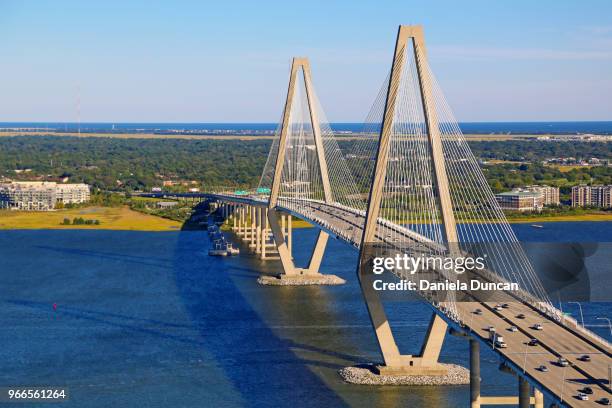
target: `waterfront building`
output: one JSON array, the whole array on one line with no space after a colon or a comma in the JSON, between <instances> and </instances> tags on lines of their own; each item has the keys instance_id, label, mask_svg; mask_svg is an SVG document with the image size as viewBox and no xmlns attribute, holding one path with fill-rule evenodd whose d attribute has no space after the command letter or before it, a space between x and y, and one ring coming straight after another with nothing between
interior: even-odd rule
<instances>
[{"instance_id":1,"label":"waterfront building","mask_svg":"<svg viewBox=\"0 0 612 408\"><path fill-rule=\"evenodd\" d=\"M54 209L58 203L69 204L83 203L89 201L90 197L89 185L83 184L60 184L53 182L10 182L0 184L0 209L4 209L28 211L49 211Z\"/></svg>"},{"instance_id":2,"label":"waterfront building","mask_svg":"<svg viewBox=\"0 0 612 408\"><path fill-rule=\"evenodd\" d=\"M524 189L515 189L511 191L500 193L495 195L497 201L502 209L516 211L540 211L543 206L542 192L528 191Z\"/></svg>"},{"instance_id":3,"label":"waterfront building","mask_svg":"<svg viewBox=\"0 0 612 408\"><path fill-rule=\"evenodd\" d=\"M90 200L90 189L88 185L81 183L76 184L56 184L56 199L58 203L69 204L75 204L87 202Z\"/></svg>"},{"instance_id":4,"label":"waterfront building","mask_svg":"<svg viewBox=\"0 0 612 408\"><path fill-rule=\"evenodd\" d=\"M51 210L55 207L56 197L55 183L35 182L22 182L18 183L9 183L0 185L0 208L4 209L30 211L47 211Z\"/></svg>"},{"instance_id":5,"label":"waterfront building","mask_svg":"<svg viewBox=\"0 0 612 408\"><path fill-rule=\"evenodd\" d=\"M534 192L539 192L542 196L542 203L544 206L549 205L560 205L559 188L551 186L543 185L531 185L533 186L528 186L523 190Z\"/></svg>"},{"instance_id":6,"label":"waterfront building","mask_svg":"<svg viewBox=\"0 0 612 408\"><path fill-rule=\"evenodd\" d=\"M572 197L571 201L573 207L589 207L612 208L612 185L600 185L594 186L581 185L572 187L571 195Z\"/></svg>"}]
</instances>

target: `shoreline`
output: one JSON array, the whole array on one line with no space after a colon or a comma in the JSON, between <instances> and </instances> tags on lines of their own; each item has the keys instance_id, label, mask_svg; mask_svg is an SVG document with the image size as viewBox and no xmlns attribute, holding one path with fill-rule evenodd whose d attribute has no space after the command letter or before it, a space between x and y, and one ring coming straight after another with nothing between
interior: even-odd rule
<instances>
[{"instance_id":1,"label":"shoreline","mask_svg":"<svg viewBox=\"0 0 612 408\"><path fill-rule=\"evenodd\" d=\"M595 214L573 215L561 215L557 216L535 217L534 218L524 217L509 218L508 221L511 224L524 224L531 223L536 224L541 223L564 222L608 222L612 221L612 213L610 214Z\"/></svg>"},{"instance_id":2,"label":"shoreline","mask_svg":"<svg viewBox=\"0 0 612 408\"><path fill-rule=\"evenodd\" d=\"M63 132L31 131L27 132L21 131L0 131L0 138L7 137L21 137L26 136L49 137L97 138L134 139L177 139L200 140L222 140L226 141L233 140L247 141L262 140L271 140L277 137L273 134L250 134L246 133L226 134L218 134L158 133L125 133L85 132L81 133L73 132ZM536 140L542 137L572 137L581 136L578 134L556 134L552 133L532 134L527 133L505 134L465 133L462 135L469 141L501 141L524 140ZM365 137L377 138L378 135L355 132L351 134L336 134L336 139L340 141L362 140ZM606 136L608 135L596 135L595 136Z\"/></svg>"},{"instance_id":3,"label":"shoreline","mask_svg":"<svg viewBox=\"0 0 612 408\"><path fill-rule=\"evenodd\" d=\"M145 214L132 210L127 207L86 207L48 212L32 212L0 211L0 231L5 230L101 230L155 232L173 232L182 231L184 223L167 219L153 215ZM507 220L511 224L539 224L561 222L612 222L612 214L587 214L585 215L572 215L552 217L532 218L518 218ZM60 225L61 219L83 217L89 219L101 219L101 225ZM304 220L296 219L293 222L293 229L314 228L311 224Z\"/></svg>"}]
</instances>

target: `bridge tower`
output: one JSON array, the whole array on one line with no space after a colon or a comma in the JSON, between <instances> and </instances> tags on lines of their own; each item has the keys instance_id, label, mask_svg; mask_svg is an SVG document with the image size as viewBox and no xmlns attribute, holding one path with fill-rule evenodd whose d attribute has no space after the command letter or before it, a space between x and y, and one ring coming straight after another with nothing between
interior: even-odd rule
<instances>
[{"instance_id":1,"label":"bridge tower","mask_svg":"<svg viewBox=\"0 0 612 408\"><path fill-rule=\"evenodd\" d=\"M283 273L278 277L288 283L292 281L298 284L306 282L313 284L341 284L345 281L334 275L323 275L319 271L329 236L327 232L320 230L307 268L300 268L295 266L281 223L282 214L277 209L281 187L282 173L286 158L286 153L290 123L290 117L296 94L296 84L298 75L302 75L315 150L325 202L330 204L334 200L330 183L327 163L325 155L319 119L318 117L311 76L310 64L307 58L295 57L292 61L288 89L282 119L279 138L277 146L276 158L267 212L267 218L282 265ZM263 283L272 283L269 279Z\"/></svg>"},{"instance_id":2,"label":"bridge tower","mask_svg":"<svg viewBox=\"0 0 612 408\"><path fill-rule=\"evenodd\" d=\"M374 243L389 158L389 149L394 127L394 119L403 69L411 44L413 49L429 148L429 152L433 165L436 193L445 235L445 239L449 249L457 242L457 233L443 154L436 109L433 99L431 85L425 76L426 68L426 53L422 26L399 26L380 132L373 179L371 184L359 260L358 274L361 287L383 359L385 364L377 368L382 375L443 375L447 373L447 369L437 362L447 329L447 323L434 312L427 333L419 355L401 355L395 340L381 300L371 284L368 268L362 266L368 264L366 245Z\"/></svg>"}]
</instances>

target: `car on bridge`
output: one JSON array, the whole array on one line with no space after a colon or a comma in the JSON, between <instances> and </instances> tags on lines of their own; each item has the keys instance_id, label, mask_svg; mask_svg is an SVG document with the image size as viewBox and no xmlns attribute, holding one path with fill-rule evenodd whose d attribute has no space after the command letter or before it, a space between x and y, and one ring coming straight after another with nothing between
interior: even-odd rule
<instances>
[{"instance_id":1,"label":"car on bridge","mask_svg":"<svg viewBox=\"0 0 612 408\"><path fill-rule=\"evenodd\" d=\"M586 362L590 362L591 360L591 359L590 355L585 354L585 355L580 356L578 359L581 361Z\"/></svg>"},{"instance_id":2,"label":"car on bridge","mask_svg":"<svg viewBox=\"0 0 612 408\"><path fill-rule=\"evenodd\" d=\"M549 371L548 367L544 365L540 365L538 368L539 371L542 372L549 372Z\"/></svg>"},{"instance_id":3,"label":"car on bridge","mask_svg":"<svg viewBox=\"0 0 612 408\"><path fill-rule=\"evenodd\" d=\"M528 342L529 347L530 346L537 346L539 343L537 339L533 338Z\"/></svg>"},{"instance_id":4,"label":"car on bridge","mask_svg":"<svg viewBox=\"0 0 612 408\"><path fill-rule=\"evenodd\" d=\"M518 330L519 329L515 326L510 326L508 330L511 332L517 332Z\"/></svg>"},{"instance_id":5,"label":"car on bridge","mask_svg":"<svg viewBox=\"0 0 612 408\"><path fill-rule=\"evenodd\" d=\"M543 329L543 325L538 323L539 324L535 324L532 328L535 330L542 331Z\"/></svg>"},{"instance_id":6,"label":"car on bridge","mask_svg":"<svg viewBox=\"0 0 612 408\"><path fill-rule=\"evenodd\" d=\"M612 405L612 403L609 398L602 398L597 401L600 405L608 406Z\"/></svg>"},{"instance_id":7,"label":"car on bridge","mask_svg":"<svg viewBox=\"0 0 612 408\"><path fill-rule=\"evenodd\" d=\"M561 367L565 367L569 366L569 364L568 360L562 357L559 357L556 363L557 365Z\"/></svg>"},{"instance_id":8,"label":"car on bridge","mask_svg":"<svg viewBox=\"0 0 612 408\"><path fill-rule=\"evenodd\" d=\"M503 336L497 334L494 327L490 326L489 335L489 339L494 346L500 348L507 348L507 345L504 340Z\"/></svg>"},{"instance_id":9,"label":"car on bridge","mask_svg":"<svg viewBox=\"0 0 612 408\"><path fill-rule=\"evenodd\" d=\"M577 396L578 399L584 401L588 401L589 399L588 395L587 395L583 393L579 393Z\"/></svg>"}]
</instances>

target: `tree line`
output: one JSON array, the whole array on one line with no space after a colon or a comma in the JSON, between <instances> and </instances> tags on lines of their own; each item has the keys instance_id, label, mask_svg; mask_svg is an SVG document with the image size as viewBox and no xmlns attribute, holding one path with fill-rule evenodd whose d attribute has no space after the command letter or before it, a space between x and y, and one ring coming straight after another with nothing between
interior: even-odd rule
<instances>
[{"instance_id":1,"label":"tree line","mask_svg":"<svg viewBox=\"0 0 612 408\"><path fill-rule=\"evenodd\" d=\"M0 175L11 179L56 178L69 177L69 182L82 182L92 185L95 191L118 191L122 192L145 191L162 184L164 180L194 181L202 186L253 187L257 185L271 146L271 139L250 140L142 139L87 138L47 136L0 137ZM530 184L550 184L560 186L566 195L571 185L582 183L612 184L612 167L603 166L578 168L566 172L541 164L544 159L552 157L566 157L612 159L612 143L558 142L526 140L512 141L475 141L469 143L476 157L486 162L493 159L523 163L482 164L483 170L493 190L497 192ZM94 199L105 205L118 205L114 196L96 195ZM345 153L349 153L355 142L341 141L340 146ZM27 172L18 172L26 169L32 170Z\"/></svg>"}]
</instances>

